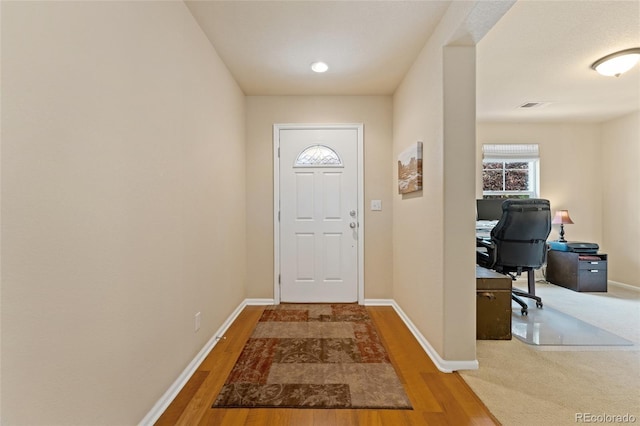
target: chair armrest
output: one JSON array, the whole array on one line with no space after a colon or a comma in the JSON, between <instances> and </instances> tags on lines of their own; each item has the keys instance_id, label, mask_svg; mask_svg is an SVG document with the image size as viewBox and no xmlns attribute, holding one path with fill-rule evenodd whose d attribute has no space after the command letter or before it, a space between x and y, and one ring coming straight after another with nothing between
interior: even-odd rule
<instances>
[{"instance_id":1,"label":"chair armrest","mask_svg":"<svg viewBox=\"0 0 640 426\"><path fill-rule=\"evenodd\" d=\"M493 242L478 238L476 240L476 247L483 247L487 249L488 250L493 250L494 248Z\"/></svg>"}]
</instances>

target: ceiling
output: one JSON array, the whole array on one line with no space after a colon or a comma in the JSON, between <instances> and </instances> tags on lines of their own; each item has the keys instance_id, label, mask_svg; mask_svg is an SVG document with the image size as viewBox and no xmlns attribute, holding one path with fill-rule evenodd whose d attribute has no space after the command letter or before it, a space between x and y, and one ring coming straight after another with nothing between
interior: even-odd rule
<instances>
[{"instance_id":1,"label":"ceiling","mask_svg":"<svg viewBox=\"0 0 640 426\"><path fill-rule=\"evenodd\" d=\"M388 95L393 93L452 1L411 1L395 0L373 1L308 1L186 1L187 6L245 93L250 95ZM617 78L600 76L589 68L592 62L610 53L632 47L640 47L640 1L553 1L519 0L477 45L477 116L479 121L578 121L599 122L640 109L640 66ZM316 60L326 61L331 68L324 74L314 74L308 66ZM518 106L531 102L541 102L541 106L523 109Z\"/></svg>"},{"instance_id":2,"label":"ceiling","mask_svg":"<svg viewBox=\"0 0 640 426\"><path fill-rule=\"evenodd\" d=\"M640 1L518 1L477 45L477 117L479 121L603 121L640 109L640 65L617 78L601 76L590 68L591 64L603 56L632 47L640 47ZM518 106L529 102L542 102L543 106L524 110Z\"/></svg>"},{"instance_id":3,"label":"ceiling","mask_svg":"<svg viewBox=\"0 0 640 426\"><path fill-rule=\"evenodd\" d=\"M188 7L245 93L249 95L331 95L392 94L415 59L449 5L448 1L186 1ZM313 61L325 61L331 68L324 74L315 74L309 69Z\"/></svg>"}]
</instances>

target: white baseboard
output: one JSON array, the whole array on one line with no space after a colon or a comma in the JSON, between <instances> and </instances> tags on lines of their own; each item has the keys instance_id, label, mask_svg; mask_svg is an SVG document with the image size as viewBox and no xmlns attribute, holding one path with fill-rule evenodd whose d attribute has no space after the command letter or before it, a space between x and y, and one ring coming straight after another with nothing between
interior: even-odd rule
<instances>
[{"instance_id":1,"label":"white baseboard","mask_svg":"<svg viewBox=\"0 0 640 426\"><path fill-rule=\"evenodd\" d=\"M640 287L628 284L615 281L611 280L608 280L608 284L634 291L640 292Z\"/></svg>"},{"instance_id":2,"label":"white baseboard","mask_svg":"<svg viewBox=\"0 0 640 426\"><path fill-rule=\"evenodd\" d=\"M250 304L263 304L261 303L247 303L254 302L264 299L245 299L232 313L224 322L222 325L178 377L147 414L139 423L140 426L152 425L156 422L179 393L200 365L219 341L229 327L246 306Z\"/></svg>"},{"instance_id":3,"label":"white baseboard","mask_svg":"<svg viewBox=\"0 0 640 426\"><path fill-rule=\"evenodd\" d=\"M245 299L244 303L246 307L247 306L258 306L269 305L273 305L275 304L275 300L271 298L272 299L264 298L265 299L259 298L255 298L253 299Z\"/></svg>"},{"instance_id":4,"label":"white baseboard","mask_svg":"<svg viewBox=\"0 0 640 426\"><path fill-rule=\"evenodd\" d=\"M179 376L140 422L140 426L153 425L160 417L182 389L201 364L245 307L252 305L275 305L274 299L245 299L231 314ZM392 306L439 370L448 373L459 370L468 369L478 369L478 360L468 361L447 361L442 359L393 299L365 299L364 305L373 306Z\"/></svg>"},{"instance_id":5,"label":"white baseboard","mask_svg":"<svg viewBox=\"0 0 640 426\"><path fill-rule=\"evenodd\" d=\"M367 306L392 306L396 302L392 299L365 299L364 301L364 305Z\"/></svg>"},{"instance_id":6,"label":"white baseboard","mask_svg":"<svg viewBox=\"0 0 640 426\"><path fill-rule=\"evenodd\" d=\"M364 304L370 306L392 306L396 312L404 322L428 356L440 371L447 373L459 370L473 370L478 369L479 365L477 360L459 361L450 361L442 359L435 349L430 344L396 302L392 299L366 299Z\"/></svg>"}]
</instances>

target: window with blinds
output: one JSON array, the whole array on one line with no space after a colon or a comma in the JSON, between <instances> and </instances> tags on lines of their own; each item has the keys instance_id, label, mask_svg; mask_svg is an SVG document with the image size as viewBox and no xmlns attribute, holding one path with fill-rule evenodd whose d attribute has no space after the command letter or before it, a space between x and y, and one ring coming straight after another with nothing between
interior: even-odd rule
<instances>
[{"instance_id":1,"label":"window with blinds","mask_svg":"<svg viewBox=\"0 0 640 426\"><path fill-rule=\"evenodd\" d=\"M483 144L483 198L539 198L539 149L537 144Z\"/></svg>"}]
</instances>

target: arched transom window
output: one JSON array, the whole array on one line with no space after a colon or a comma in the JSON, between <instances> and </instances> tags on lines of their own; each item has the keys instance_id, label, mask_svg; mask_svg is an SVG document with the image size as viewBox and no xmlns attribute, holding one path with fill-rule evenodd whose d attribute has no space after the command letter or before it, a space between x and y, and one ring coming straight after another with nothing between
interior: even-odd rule
<instances>
[{"instance_id":1,"label":"arched transom window","mask_svg":"<svg viewBox=\"0 0 640 426\"><path fill-rule=\"evenodd\" d=\"M339 167L343 166L342 160L334 150L327 146L318 144L308 147L301 152L296 159L294 167Z\"/></svg>"}]
</instances>

